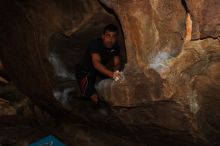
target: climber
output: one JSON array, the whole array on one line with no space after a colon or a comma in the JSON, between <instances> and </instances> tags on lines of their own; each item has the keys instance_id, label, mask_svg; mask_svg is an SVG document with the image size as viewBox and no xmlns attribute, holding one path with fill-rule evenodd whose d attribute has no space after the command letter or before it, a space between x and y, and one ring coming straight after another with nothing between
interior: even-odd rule
<instances>
[{"instance_id":1,"label":"climber","mask_svg":"<svg viewBox=\"0 0 220 146\"><path fill-rule=\"evenodd\" d=\"M88 48L87 52L85 56L82 60L77 66L77 71L76 75L80 88L82 92L83 96L90 98L93 102L98 108L100 105L100 101L101 101L96 91L95 86L98 77L102 79L111 78L117 80L121 78L119 70L120 70L120 59L119 55L120 53L120 49L118 43L118 27L113 24L109 24L105 26L102 36L100 37L102 38L98 38L92 41ZM114 71L111 71L107 66L107 64L113 59Z\"/></svg>"}]
</instances>

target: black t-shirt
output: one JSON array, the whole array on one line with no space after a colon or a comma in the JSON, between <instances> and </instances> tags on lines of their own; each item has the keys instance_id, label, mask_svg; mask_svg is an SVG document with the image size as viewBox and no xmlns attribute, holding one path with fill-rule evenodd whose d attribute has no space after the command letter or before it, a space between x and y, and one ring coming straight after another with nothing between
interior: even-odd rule
<instances>
[{"instance_id":1,"label":"black t-shirt","mask_svg":"<svg viewBox=\"0 0 220 146\"><path fill-rule=\"evenodd\" d=\"M101 60L101 62L105 67L109 61L115 56L119 56L120 52L120 48L117 42L112 48L107 48L103 45L101 37L97 39L93 40L90 44L87 51L85 56L79 65L80 70L86 72L87 72L92 75L95 75L97 72L98 71L94 68L91 57L92 53L96 53L100 54Z\"/></svg>"}]
</instances>

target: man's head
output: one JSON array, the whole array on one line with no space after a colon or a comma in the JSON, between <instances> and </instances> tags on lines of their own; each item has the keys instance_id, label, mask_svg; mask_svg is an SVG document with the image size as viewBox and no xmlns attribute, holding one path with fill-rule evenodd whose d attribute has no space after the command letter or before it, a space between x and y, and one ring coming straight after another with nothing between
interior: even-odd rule
<instances>
[{"instance_id":1,"label":"man's head","mask_svg":"<svg viewBox=\"0 0 220 146\"><path fill-rule=\"evenodd\" d=\"M117 42L118 36L118 29L116 25L112 24L107 24L109 25L106 25L103 32L102 39L103 45L107 48L112 48L115 44Z\"/></svg>"}]
</instances>

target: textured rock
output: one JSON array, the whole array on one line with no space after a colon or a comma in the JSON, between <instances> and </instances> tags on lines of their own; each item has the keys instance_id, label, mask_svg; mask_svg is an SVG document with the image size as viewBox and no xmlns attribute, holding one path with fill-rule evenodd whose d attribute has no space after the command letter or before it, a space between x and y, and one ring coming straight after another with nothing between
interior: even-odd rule
<instances>
[{"instance_id":1,"label":"textured rock","mask_svg":"<svg viewBox=\"0 0 220 146\"><path fill-rule=\"evenodd\" d=\"M219 8L220 10L220 1L216 0L206 1L201 0L197 1L189 0L185 0L190 14L192 17L193 25L192 38L195 39L205 38L210 37L216 38L220 36L220 22L219 18L220 14Z\"/></svg>"},{"instance_id":2,"label":"textured rock","mask_svg":"<svg viewBox=\"0 0 220 146\"><path fill-rule=\"evenodd\" d=\"M8 81L2 77L0 77L0 84L4 84L8 83Z\"/></svg>"},{"instance_id":3,"label":"textured rock","mask_svg":"<svg viewBox=\"0 0 220 146\"><path fill-rule=\"evenodd\" d=\"M126 46L127 51L128 63L134 62L136 64L145 66L146 63L150 62L154 55L158 53L163 50L169 53L171 56L176 54L180 51L184 36L185 32L185 23L186 13L184 8L179 0L167 1L162 1L164 2L142 0L138 1L133 0L129 0L129 2L112 0L113 1L108 1L112 7L115 11L120 20L124 33L125 40Z\"/></svg>"},{"instance_id":4,"label":"textured rock","mask_svg":"<svg viewBox=\"0 0 220 146\"><path fill-rule=\"evenodd\" d=\"M15 115L16 114L16 110L11 106L10 106L8 101L1 98L0 99L0 116L7 115Z\"/></svg>"},{"instance_id":5,"label":"textured rock","mask_svg":"<svg viewBox=\"0 0 220 146\"><path fill-rule=\"evenodd\" d=\"M208 1L176 0L163 1L153 0L99 0L106 6L114 11L121 24L124 34L127 56L127 63L123 72L125 78L122 83L116 83L111 80L100 82L99 87L99 94L111 104L115 121L104 121L95 114L89 114L91 110L83 111L85 106L74 102L72 112L80 125L87 125L81 117L100 126L99 132L94 128L89 131L82 128L74 137L79 144L89 144L90 138L100 134L94 143L100 144L112 143L107 136L115 134L119 131L118 137L123 136L134 141L122 141L122 145L137 143L145 144L153 138L153 144L157 145L156 141L161 141L165 145L219 145L220 130L219 123L220 119L219 110L219 90L220 86L219 75L220 56L219 29L219 0ZM1 31L2 38L0 54L1 60L9 75L22 92L29 97L42 108L57 116L68 115L63 107L53 96L53 91L55 84L55 75L58 71L54 71L49 61L49 56L51 52L56 54L68 72L74 72L73 65L77 63L81 55L81 50L90 39L84 41L84 36L90 34L98 35L89 29L100 30L103 26L101 21L109 18L101 8L97 1L89 0L83 1L77 0L73 1L67 0L60 2L54 0L42 1L20 1L10 0L5 2L0 10L2 26ZM72 54L78 56L73 59L73 63L69 63ZM101 132L108 133L103 142ZM71 73L63 77L71 77ZM110 134L105 129L110 128ZM118 139L116 135L113 140ZM107 22L114 22L113 19ZM115 145L115 141L111 144Z\"/></svg>"},{"instance_id":6,"label":"textured rock","mask_svg":"<svg viewBox=\"0 0 220 146\"><path fill-rule=\"evenodd\" d=\"M1 19L2 23L1 30L2 39L1 44L1 56L2 62L11 80L13 80L20 90L33 100L33 101L42 106L46 103L50 103L52 108L48 107L47 110L53 113L59 108L61 112L63 111L61 105L53 99L51 91L52 91L53 81L52 76L53 78L52 68L48 61L47 56L47 49L45 49L45 40L46 36L50 35L48 32L55 29L56 23L53 23L55 26L49 27L48 23L41 23L44 18L40 16L42 15L46 16L50 18L50 13L44 14L43 8L46 9L47 5L43 5L43 3L36 3L40 12L41 9L41 14L37 15L36 10L31 8L31 4L25 1L21 4L15 1L11 0L2 3L3 7L1 9L2 16ZM9 22L8 18L12 18ZM7 12L10 11L10 13Z\"/></svg>"},{"instance_id":7,"label":"textured rock","mask_svg":"<svg viewBox=\"0 0 220 146\"><path fill-rule=\"evenodd\" d=\"M203 137L203 141L208 138L210 145L219 144L219 127L215 124L219 122L218 108L219 102L218 90L219 86L219 73L218 69L219 63L219 49L220 45L219 40L214 38L219 37L218 22L220 19L216 17L220 11L216 10L219 6L217 1L206 2L182 1L166 1L162 2L154 1L141 1L137 2L132 0L128 2L102 1L102 2L114 9L121 21L125 36L126 46L128 54L128 62L124 70L125 80L121 83L117 83L109 81L103 81L100 86L105 86L100 91L101 95L114 106L119 106L134 107L151 103L158 104L162 101L166 101L167 105L166 110L177 111L182 108L182 114L186 116L189 127L185 127L185 130L191 131L195 137ZM159 126L170 128L176 124L164 125L165 122L170 120L164 120L162 111L160 111L159 117L160 121ZM177 121L173 123L179 123L177 114L169 114ZM133 120L138 118L133 115L128 111L129 118ZM192 39L203 39L205 40L190 41L192 32ZM175 108L171 108L173 103L179 104ZM119 117L124 118L126 114L120 114ZM155 106L148 111L159 108ZM187 10L191 15L186 16ZM151 120L155 113L152 113ZM140 120L134 123L137 123L144 120ZM157 123L155 120L151 123ZM175 129L182 126L176 126ZM149 30L153 32L145 32ZM144 29L141 24L144 24ZM128 11L121 11L125 9ZM191 23L189 16L191 16ZM151 26L152 22L154 27Z\"/></svg>"},{"instance_id":8,"label":"textured rock","mask_svg":"<svg viewBox=\"0 0 220 146\"><path fill-rule=\"evenodd\" d=\"M121 2L111 1L110 4L117 14L123 27L126 45L127 52L128 62L124 71L125 76L126 80L124 84L127 89L123 90L128 92L123 96L125 100L124 103L122 100L121 104L128 106L155 100L163 98L166 99L171 97L170 93L162 93L168 91L162 91L165 89L170 88L168 83L161 78L161 73L170 68L165 64L169 59L174 57L178 55L181 50L184 40L185 34L185 30L186 12L180 0L166 1L161 2L155 1L150 1L142 0L137 2L132 0L128 2L119 1ZM112 94L123 93L116 90L112 90ZM120 100L122 98L116 97ZM107 1L103 1L104 3Z\"/></svg>"}]
</instances>

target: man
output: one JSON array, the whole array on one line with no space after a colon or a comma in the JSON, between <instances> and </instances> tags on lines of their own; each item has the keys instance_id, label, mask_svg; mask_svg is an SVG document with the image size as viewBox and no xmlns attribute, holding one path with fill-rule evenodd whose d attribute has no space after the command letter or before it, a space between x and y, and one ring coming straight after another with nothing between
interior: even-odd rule
<instances>
[{"instance_id":1,"label":"man","mask_svg":"<svg viewBox=\"0 0 220 146\"><path fill-rule=\"evenodd\" d=\"M85 57L82 61L78 66L78 73L76 74L83 96L89 97L97 106L99 103L99 98L97 93L95 89L96 77L98 76L102 78L102 79L107 78L120 78L120 73L119 75L118 71L120 68L120 57L119 59L120 49L118 43L118 27L112 24L107 24L109 25L106 25L103 32L102 37L95 40L89 45L87 53ZM107 66L107 64L112 60L113 60L114 68L114 72L110 70Z\"/></svg>"}]
</instances>

